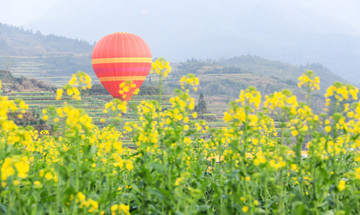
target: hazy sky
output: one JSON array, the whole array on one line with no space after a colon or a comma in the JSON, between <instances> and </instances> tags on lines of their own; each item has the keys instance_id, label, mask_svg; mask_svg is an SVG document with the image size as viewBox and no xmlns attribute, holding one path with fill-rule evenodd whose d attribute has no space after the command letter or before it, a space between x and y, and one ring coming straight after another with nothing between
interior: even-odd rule
<instances>
[{"instance_id":1,"label":"hazy sky","mask_svg":"<svg viewBox=\"0 0 360 215\"><path fill-rule=\"evenodd\" d=\"M8 0L1 0L0 15L1 13L0 21L16 25L31 26L41 28L44 26L37 26L32 23L40 20L53 19L61 19L67 16L75 22L79 22L82 24L91 25L92 15L96 19L100 19L98 23L109 26L117 26L112 23L105 23L100 21L109 20L109 17L116 19L124 19L129 18L130 23L132 17L142 16L146 22L146 16L159 21L164 18L162 14L186 12L177 7L183 5L186 10L199 12L198 16L190 13L190 17L195 23L200 21L202 15L213 13L214 16L219 15L235 16L242 17L237 12L250 12L248 10L259 9L263 12L281 16L285 19L301 25L301 27L308 25L312 27L317 24L323 24L328 25L326 22L332 23L334 27L342 26L342 29L332 29L331 32L340 32L360 35L360 1L356 0L279 0L272 1L264 0L196 0L119 0L110 0L106 1L96 0ZM93 37L89 36L84 39L93 39ZM131 24L140 24L133 21ZM212 17L213 20L219 17Z\"/></svg>"},{"instance_id":2,"label":"hazy sky","mask_svg":"<svg viewBox=\"0 0 360 215\"><path fill-rule=\"evenodd\" d=\"M204 59L208 58L231 57L246 54L256 55L269 59L282 61L298 65L315 62L321 63L347 79L360 83L360 0L354 0L207 0L75 0L1 0L0 21L5 23L41 31L46 34L53 34L86 40L92 43L107 34L119 31L131 32L140 36L149 44L154 57L163 56L171 60L179 61L194 57Z\"/></svg>"}]
</instances>

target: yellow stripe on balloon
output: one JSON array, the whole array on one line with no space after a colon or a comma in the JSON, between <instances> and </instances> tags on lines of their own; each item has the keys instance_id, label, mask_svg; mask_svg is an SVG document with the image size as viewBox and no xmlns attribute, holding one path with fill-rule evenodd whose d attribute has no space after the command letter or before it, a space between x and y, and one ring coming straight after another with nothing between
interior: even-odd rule
<instances>
[{"instance_id":1,"label":"yellow stripe on balloon","mask_svg":"<svg viewBox=\"0 0 360 215\"><path fill-rule=\"evenodd\" d=\"M139 81L143 80L142 81L146 79L146 76L117 76L113 77L99 77L99 79L101 82L106 81Z\"/></svg>"},{"instance_id":2,"label":"yellow stripe on balloon","mask_svg":"<svg viewBox=\"0 0 360 215\"><path fill-rule=\"evenodd\" d=\"M102 58L92 59L92 64L98 64L115 63L150 63L152 62L152 58L143 58L140 57L136 58Z\"/></svg>"}]
</instances>

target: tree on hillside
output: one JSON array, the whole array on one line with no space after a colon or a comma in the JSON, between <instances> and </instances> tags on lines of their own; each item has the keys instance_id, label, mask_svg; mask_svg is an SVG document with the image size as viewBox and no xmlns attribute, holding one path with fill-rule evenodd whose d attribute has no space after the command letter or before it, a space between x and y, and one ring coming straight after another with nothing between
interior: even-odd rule
<instances>
[{"instance_id":1,"label":"tree on hillside","mask_svg":"<svg viewBox=\"0 0 360 215\"><path fill-rule=\"evenodd\" d=\"M195 111L199 113L199 114L203 114L207 112L207 105L205 100L204 97L203 93L200 93L200 94L199 98L198 103L195 107Z\"/></svg>"}]
</instances>

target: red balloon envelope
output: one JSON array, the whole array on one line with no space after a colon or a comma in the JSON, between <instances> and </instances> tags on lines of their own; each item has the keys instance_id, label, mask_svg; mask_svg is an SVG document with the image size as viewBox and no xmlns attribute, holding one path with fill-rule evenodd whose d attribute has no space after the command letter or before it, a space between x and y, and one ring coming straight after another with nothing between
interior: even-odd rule
<instances>
[{"instance_id":1,"label":"red balloon envelope","mask_svg":"<svg viewBox=\"0 0 360 215\"><path fill-rule=\"evenodd\" d=\"M140 87L147 76L151 68L152 58L151 52L148 46L143 39L136 35L130 33L118 32L106 36L97 42L93 50L92 57L92 65L95 73L102 84L113 97L128 101L131 98L132 94L131 90L122 94L119 93L120 88L119 87L122 82L127 81L131 81L137 86L133 89L140 88Z\"/></svg>"}]
</instances>

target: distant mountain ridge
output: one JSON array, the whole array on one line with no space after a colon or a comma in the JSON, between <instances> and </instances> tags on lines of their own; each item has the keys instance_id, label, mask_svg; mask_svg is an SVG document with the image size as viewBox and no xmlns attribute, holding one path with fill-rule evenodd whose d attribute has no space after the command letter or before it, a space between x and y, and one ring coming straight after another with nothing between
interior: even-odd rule
<instances>
[{"instance_id":1,"label":"distant mountain ridge","mask_svg":"<svg viewBox=\"0 0 360 215\"><path fill-rule=\"evenodd\" d=\"M1 23L0 24L0 55L10 56L13 55L32 55L65 54L77 54L90 55L93 46L86 41L82 40L66 38L66 37L51 35L44 35L38 31L34 33L32 30L25 30L21 27L17 27Z\"/></svg>"},{"instance_id":2,"label":"distant mountain ridge","mask_svg":"<svg viewBox=\"0 0 360 215\"><path fill-rule=\"evenodd\" d=\"M277 77L284 81L291 81L298 82L297 78L301 75L307 70L311 70L315 72L316 75L320 77L321 81L321 88L324 93L326 88L335 82L350 83L343 78L333 73L326 67L318 63L309 64L300 66L296 66L277 61L268 60L257 56L245 55L243 56L230 58L230 59L219 60L216 62L223 66L231 66L237 68L241 68L259 75Z\"/></svg>"}]
</instances>

